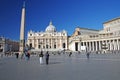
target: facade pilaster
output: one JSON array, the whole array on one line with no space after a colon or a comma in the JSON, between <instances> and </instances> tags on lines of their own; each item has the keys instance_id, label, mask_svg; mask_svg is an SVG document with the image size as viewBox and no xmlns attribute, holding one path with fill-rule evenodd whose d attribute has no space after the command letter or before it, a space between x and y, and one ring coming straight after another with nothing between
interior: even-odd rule
<instances>
[{"instance_id":1,"label":"facade pilaster","mask_svg":"<svg viewBox=\"0 0 120 80\"><path fill-rule=\"evenodd\" d=\"M35 49L39 49L38 48L39 43L38 45L38 39L36 39L36 45Z\"/></svg>"}]
</instances>

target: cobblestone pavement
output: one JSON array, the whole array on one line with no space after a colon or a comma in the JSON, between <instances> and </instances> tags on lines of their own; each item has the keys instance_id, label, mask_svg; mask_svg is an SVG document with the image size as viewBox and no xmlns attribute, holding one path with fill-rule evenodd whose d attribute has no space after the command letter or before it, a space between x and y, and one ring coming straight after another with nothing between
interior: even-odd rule
<instances>
[{"instance_id":1,"label":"cobblestone pavement","mask_svg":"<svg viewBox=\"0 0 120 80\"><path fill-rule=\"evenodd\" d=\"M120 54L91 54L89 60L87 59L85 54L75 54L70 57L67 54L55 55L50 54L50 56L49 65L45 65L45 59L44 62L41 66L39 63L39 57L37 56L31 56L30 60L22 59L16 59L15 56L6 57L0 58L0 80L120 80Z\"/></svg>"}]
</instances>

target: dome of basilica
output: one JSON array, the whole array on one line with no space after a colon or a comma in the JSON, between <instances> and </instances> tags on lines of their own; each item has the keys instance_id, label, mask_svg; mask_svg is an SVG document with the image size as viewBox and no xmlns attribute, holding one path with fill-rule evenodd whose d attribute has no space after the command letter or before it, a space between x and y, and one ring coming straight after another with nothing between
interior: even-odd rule
<instances>
[{"instance_id":1,"label":"dome of basilica","mask_svg":"<svg viewBox=\"0 0 120 80\"><path fill-rule=\"evenodd\" d=\"M56 29L54 25L53 27L51 20L50 22L46 29L46 32L56 32Z\"/></svg>"}]
</instances>

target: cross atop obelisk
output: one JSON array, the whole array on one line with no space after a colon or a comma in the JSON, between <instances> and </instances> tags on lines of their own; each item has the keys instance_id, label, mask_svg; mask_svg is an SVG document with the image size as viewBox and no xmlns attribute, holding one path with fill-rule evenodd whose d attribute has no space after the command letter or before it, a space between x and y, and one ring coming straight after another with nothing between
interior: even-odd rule
<instances>
[{"instance_id":1,"label":"cross atop obelisk","mask_svg":"<svg viewBox=\"0 0 120 80\"><path fill-rule=\"evenodd\" d=\"M20 45L19 50L21 54L24 53L25 41L25 0L23 3L22 13L21 17L21 21L20 34Z\"/></svg>"}]
</instances>

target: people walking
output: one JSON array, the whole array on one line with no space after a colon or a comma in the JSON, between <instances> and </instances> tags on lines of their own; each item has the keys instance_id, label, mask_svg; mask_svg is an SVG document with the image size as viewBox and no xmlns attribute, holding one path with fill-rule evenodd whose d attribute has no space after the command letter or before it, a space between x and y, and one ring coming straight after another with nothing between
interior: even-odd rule
<instances>
[{"instance_id":1,"label":"people walking","mask_svg":"<svg viewBox=\"0 0 120 80\"><path fill-rule=\"evenodd\" d=\"M41 65L43 62L43 55L44 57L43 52L42 50L40 54L39 55L39 59Z\"/></svg>"},{"instance_id":2,"label":"people walking","mask_svg":"<svg viewBox=\"0 0 120 80\"><path fill-rule=\"evenodd\" d=\"M27 52L27 57L29 61L30 58L30 52Z\"/></svg>"},{"instance_id":3,"label":"people walking","mask_svg":"<svg viewBox=\"0 0 120 80\"><path fill-rule=\"evenodd\" d=\"M25 56L26 60L29 60L29 56L28 58L29 54L28 52L25 52Z\"/></svg>"},{"instance_id":4,"label":"people walking","mask_svg":"<svg viewBox=\"0 0 120 80\"><path fill-rule=\"evenodd\" d=\"M86 57L87 55L87 59L89 59L90 53L91 52L87 52Z\"/></svg>"},{"instance_id":5,"label":"people walking","mask_svg":"<svg viewBox=\"0 0 120 80\"><path fill-rule=\"evenodd\" d=\"M69 57L71 57L72 53L71 51L69 54Z\"/></svg>"},{"instance_id":6,"label":"people walking","mask_svg":"<svg viewBox=\"0 0 120 80\"><path fill-rule=\"evenodd\" d=\"M19 53L15 53L17 60L19 57Z\"/></svg>"},{"instance_id":7,"label":"people walking","mask_svg":"<svg viewBox=\"0 0 120 80\"><path fill-rule=\"evenodd\" d=\"M45 57L46 57L46 63L48 66L49 62L49 54L47 50Z\"/></svg>"}]
</instances>

